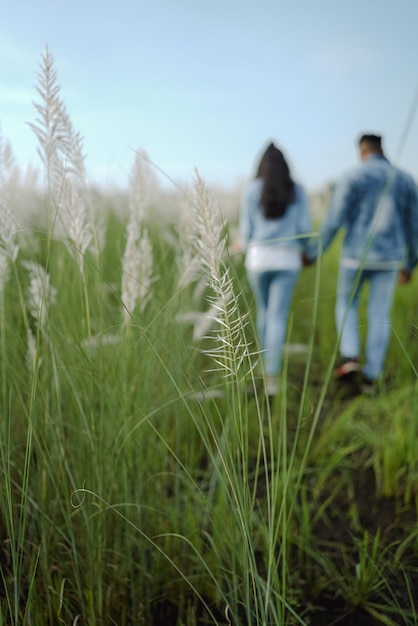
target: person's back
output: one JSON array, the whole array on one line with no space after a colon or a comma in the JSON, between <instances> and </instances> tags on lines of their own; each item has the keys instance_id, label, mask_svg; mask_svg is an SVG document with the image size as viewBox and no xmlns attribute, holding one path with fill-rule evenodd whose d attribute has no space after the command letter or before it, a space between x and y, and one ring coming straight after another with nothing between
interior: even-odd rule
<instances>
[{"instance_id":1,"label":"person's back","mask_svg":"<svg viewBox=\"0 0 418 626\"><path fill-rule=\"evenodd\" d=\"M308 236L312 229L306 195L302 187L294 182L283 154L272 142L265 151L260 161L255 179L247 186L242 198L240 214L240 233L242 245L245 252L245 265L249 282L255 297L257 312L257 332L265 368L268 395L273 395L277 392L278 378L281 368L283 347L286 336L287 319L296 281L302 265L302 251L306 249Z\"/></svg>"},{"instance_id":2,"label":"person's back","mask_svg":"<svg viewBox=\"0 0 418 626\"><path fill-rule=\"evenodd\" d=\"M263 179L257 178L247 185L241 205L240 234L242 244L247 252L257 246L266 245L264 246L274 245L276 253L282 248L285 252L293 251L297 260L296 267L300 267L302 243L298 237L303 233L309 232L311 228L310 217L306 210L307 202L306 194L301 185L294 183L294 197L287 207L283 215L274 219L266 217L260 207L260 201L263 183Z\"/></svg>"},{"instance_id":3,"label":"person's back","mask_svg":"<svg viewBox=\"0 0 418 626\"><path fill-rule=\"evenodd\" d=\"M417 191L412 177L391 165L384 155L371 153L367 155L360 166L351 171L341 182L335 194L332 202L340 206L343 213L341 226L346 230L342 253L342 264L354 267L374 268L397 267L405 260L405 252L408 247L408 232L410 227L409 210ZM413 246L407 253L411 255L408 264L410 266L415 263Z\"/></svg>"},{"instance_id":4,"label":"person's back","mask_svg":"<svg viewBox=\"0 0 418 626\"><path fill-rule=\"evenodd\" d=\"M391 329L390 314L396 282L405 283L410 282L412 271L417 263L418 239L418 200L417 187L411 176L390 164L383 153L380 136L367 134L360 137L359 144L361 163L338 182L332 196L328 214L321 228L318 239L310 245L306 254L306 262L312 262L318 254L320 240L323 251L327 248L341 227L345 232L340 261L335 312L342 361L335 373L340 380L351 376L359 371L360 340L358 318L359 295L364 282L369 283L368 306L368 324L365 360L362 370L365 386L373 388L382 374Z\"/></svg>"}]
</instances>

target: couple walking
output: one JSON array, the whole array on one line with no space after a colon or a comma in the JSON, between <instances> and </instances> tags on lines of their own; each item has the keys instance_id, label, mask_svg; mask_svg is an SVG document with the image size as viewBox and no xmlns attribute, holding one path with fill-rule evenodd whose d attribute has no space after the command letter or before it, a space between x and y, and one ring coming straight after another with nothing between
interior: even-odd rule
<instances>
[{"instance_id":1,"label":"couple walking","mask_svg":"<svg viewBox=\"0 0 418 626\"><path fill-rule=\"evenodd\" d=\"M242 198L240 216L240 238L245 251L245 266L256 304L257 314L256 328L263 356L269 396L276 394L287 327L288 315L296 282L302 266L314 263L319 255L326 250L340 229L345 231L340 260L335 312L341 360L334 374L342 380L361 373L364 391L374 391L382 373L390 336L390 315L396 283L408 283L417 261L418 241L418 198L416 185L411 176L390 164L383 152L381 136L366 134L359 139L360 164L340 179L333 192L327 214L318 234L314 235L305 191L292 177L283 153L272 142L266 149L260 161L255 178L247 185ZM358 305L360 292L365 282L369 283L368 308L368 325L364 364L360 366L361 349L358 325Z\"/></svg>"}]
</instances>

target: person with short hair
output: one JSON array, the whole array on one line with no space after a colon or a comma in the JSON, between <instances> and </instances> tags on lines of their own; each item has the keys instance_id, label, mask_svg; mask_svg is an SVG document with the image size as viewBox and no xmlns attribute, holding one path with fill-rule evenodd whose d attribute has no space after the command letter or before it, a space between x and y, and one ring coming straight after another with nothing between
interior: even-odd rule
<instances>
[{"instance_id":1,"label":"person with short hair","mask_svg":"<svg viewBox=\"0 0 418 626\"><path fill-rule=\"evenodd\" d=\"M278 375L281 369L283 348L286 336L288 314L297 279L302 265L302 251L306 248L309 235L313 232L306 194L301 186L292 179L289 167L282 152L271 142L260 160L255 178L247 186L242 197L240 216L240 237L245 253L245 265L248 278L256 301L256 328L265 368L268 394L274 396L278 388Z\"/></svg>"},{"instance_id":2,"label":"person with short hair","mask_svg":"<svg viewBox=\"0 0 418 626\"><path fill-rule=\"evenodd\" d=\"M351 378L361 371L364 391L375 391L382 375L391 331L390 317L394 292L397 281L402 284L410 282L412 272L417 263L418 239L418 200L416 183L409 174L391 164L383 153L381 136L373 134L362 134L358 143L361 163L342 177L335 187L330 202L329 209L316 242L312 240L305 258L305 263L314 262L320 250L326 250L340 229L345 231L340 261L335 311L336 322L340 343L341 362L336 371L336 377L342 380ZM368 308L368 323L364 366L360 367L360 343L358 323L358 308L360 292L365 283L369 283Z\"/></svg>"}]
</instances>

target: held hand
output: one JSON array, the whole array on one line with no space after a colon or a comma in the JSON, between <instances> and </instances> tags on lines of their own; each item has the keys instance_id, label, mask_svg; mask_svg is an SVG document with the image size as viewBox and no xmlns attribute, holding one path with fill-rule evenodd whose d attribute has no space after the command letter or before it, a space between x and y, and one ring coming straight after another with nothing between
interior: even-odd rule
<instances>
[{"instance_id":1,"label":"held hand","mask_svg":"<svg viewBox=\"0 0 418 626\"><path fill-rule=\"evenodd\" d=\"M411 280L412 274L410 271L404 270L400 270L398 277L398 283L401 285L409 283Z\"/></svg>"},{"instance_id":2,"label":"held hand","mask_svg":"<svg viewBox=\"0 0 418 626\"><path fill-rule=\"evenodd\" d=\"M244 252L244 247L241 241L237 240L234 241L233 240L229 248L229 252L232 254L241 253L239 252Z\"/></svg>"},{"instance_id":3,"label":"held hand","mask_svg":"<svg viewBox=\"0 0 418 626\"><path fill-rule=\"evenodd\" d=\"M304 252L302 254L302 263L304 267L307 267L315 263L315 260L312 260L308 258Z\"/></svg>"}]
</instances>

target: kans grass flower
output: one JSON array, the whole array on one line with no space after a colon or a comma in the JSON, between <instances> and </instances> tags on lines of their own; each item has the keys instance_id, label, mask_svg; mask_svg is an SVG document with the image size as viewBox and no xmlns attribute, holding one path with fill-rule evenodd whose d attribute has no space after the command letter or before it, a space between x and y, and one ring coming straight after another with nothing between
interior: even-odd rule
<instances>
[{"instance_id":1,"label":"kans grass flower","mask_svg":"<svg viewBox=\"0 0 418 626\"><path fill-rule=\"evenodd\" d=\"M58 216L63 232L64 237L64 242L69 252L77 263L81 274L84 272L84 264L85 254L92 244L93 236L89 212L85 204L85 197L77 183L68 177L63 180L62 191L61 204Z\"/></svg>"},{"instance_id":2,"label":"kans grass flower","mask_svg":"<svg viewBox=\"0 0 418 626\"><path fill-rule=\"evenodd\" d=\"M5 254L4 250L0 248L0 302L3 300L4 290L6 284L8 280L10 273L9 257Z\"/></svg>"},{"instance_id":3,"label":"kans grass flower","mask_svg":"<svg viewBox=\"0 0 418 626\"><path fill-rule=\"evenodd\" d=\"M27 328L27 344L26 363L28 370L34 372L38 371L42 363L42 358L38 355L37 342L36 338L31 328Z\"/></svg>"},{"instance_id":4,"label":"kans grass flower","mask_svg":"<svg viewBox=\"0 0 418 626\"><path fill-rule=\"evenodd\" d=\"M195 173L194 190L192 198L194 223L194 240L196 255L199 260L200 265L208 279L209 283L213 282L217 283L221 273L221 265L226 246L224 234L224 226L219 208L213 197L210 193L204 181L196 168Z\"/></svg>"},{"instance_id":5,"label":"kans grass flower","mask_svg":"<svg viewBox=\"0 0 418 626\"><path fill-rule=\"evenodd\" d=\"M29 273L29 281L27 305L29 312L38 325L41 331L45 332L46 323L49 307L55 302L57 290L50 284L50 276L42 266L34 262L26 261L22 263Z\"/></svg>"},{"instance_id":6,"label":"kans grass flower","mask_svg":"<svg viewBox=\"0 0 418 626\"><path fill-rule=\"evenodd\" d=\"M207 278L207 282L212 292L208 297L210 308L207 315L214 325L214 329L207 335L213 342L213 348L203 351L215 361L215 370L220 370L226 376L239 377L243 368L245 377L257 364L252 359L258 352L250 353L250 345L246 337L245 329L248 322L248 313L242 314L239 307L239 295L235 293L233 281L229 269L224 260L226 245L225 226L223 222L219 208L209 192L205 183L196 170L194 190L195 245L201 267Z\"/></svg>"},{"instance_id":7,"label":"kans grass flower","mask_svg":"<svg viewBox=\"0 0 418 626\"><path fill-rule=\"evenodd\" d=\"M140 312L144 310L151 296L151 285L158 278L153 275L153 251L147 228L145 224L153 179L148 158L145 152L141 150L137 150L131 174L130 181L129 217L126 232L126 245L122 262L122 288L123 318L126 326L138 305Z\"/></svg>"},{"instance_id":8,"label":"kans grass flower","mask_svg":"<svg viewBox=\"0 0 418 626\"><path fill-rule=\"evenodd\" d=\"M4 202L10 205L12 202L12 192L17 186L19 178L19 172L15 162L15 158L13 152L10 142L3 137L1 126L0 127L0 184L1 196Z\"/></svg>"},{"instance_id":9,"label":"kans grass flower","mask_svg":"<svg viewBox=\"0 0 418 626\"><path fill-rule=\"evenodd\" d=\"M181 206L177 229L177 239L175 243L177 252L176 257L176 261L178 269L178 284L180 289L190 284L194 281L199 278L201 264L196 252L195 239L194 235L196 230L192 193L186 192L183 198L183 202Z\"/></svg>"},{"instance_id":10,"label":"kans grass flower","mask_svg":"<svg viewBox=\"0 0 418 626\"><path fill-rule=\"evenodd\" d=\"M57 212L58 235L64 239L67 248L78 264L81 274L84 269L84 256L94 240L91 212L87 208L86 172L82 136L74 128L64 103L60 96L60 87L58 83L53 56L46 46L42 57L38 79L37 91L41 102L33 102L37 115L35 122L29 123L38 140L38 153L44 165L49 192L53 206Z\"/></svg>"},{"instance_id":11,"label":"kans grass flower","mask_svg":"<svg viewBox=\"0 0 418 626\"><path fill-rule=\"evenodd\" d=\"M10 207L12 199L11 189L13 185L15 168L14 165L14 158L10 143L4 139L0 131L0 298L3 294L5 285L9 277L10 271L10 262L15 263L19 249L17 238L19 230L14 214Z\"/></svg>"}]
</instances>

